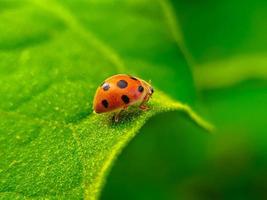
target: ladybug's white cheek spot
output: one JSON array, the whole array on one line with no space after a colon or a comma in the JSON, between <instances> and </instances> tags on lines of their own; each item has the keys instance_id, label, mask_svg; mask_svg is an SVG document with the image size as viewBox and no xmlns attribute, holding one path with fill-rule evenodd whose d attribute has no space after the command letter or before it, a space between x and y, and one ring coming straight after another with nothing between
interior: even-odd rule
<instances>
[{"instance_id":1,"label":"ladybug's white cheek spot","mask_svg":"<svg viewBox=\"0 0 267 200\"><path fill-rule=\"evenodd\" d=\"M108 83L104 83L102 87L104 91L108 91L110 89L110 85Z\"/></svg>"}]
</instances>

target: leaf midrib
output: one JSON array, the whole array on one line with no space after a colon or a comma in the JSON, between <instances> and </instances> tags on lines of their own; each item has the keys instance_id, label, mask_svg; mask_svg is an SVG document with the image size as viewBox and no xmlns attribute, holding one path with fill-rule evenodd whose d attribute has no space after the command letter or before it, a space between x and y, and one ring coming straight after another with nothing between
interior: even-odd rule
<instances>
[{"instance_id":1,"label":"leaf midrib","mask_svg":"<svg viewBox=\"0 0 267 200\"><path fill-rule=\"evenodd\" d=\"M64 8L64 6L55 1L49 1L49 0L44 3L41 1L35 0L30 2L32 2L32 3L40 8L49 12L53 14L63 21L69 28L71 30L76 33L88 43L93 44L105 57L109 59L109 61L113 64L119 74L126 70L125 69L125 65L122 58L121 57L116 51L107 45L101 40L91 31L89 29L85 29L77 19L71 12Z\"/></svg>"}]
</instances>

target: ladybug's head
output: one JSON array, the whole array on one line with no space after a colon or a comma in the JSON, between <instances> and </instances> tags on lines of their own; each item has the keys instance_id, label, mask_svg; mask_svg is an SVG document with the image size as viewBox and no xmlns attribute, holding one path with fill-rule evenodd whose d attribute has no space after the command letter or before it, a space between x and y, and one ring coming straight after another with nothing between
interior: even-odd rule
<instances>
[{"instance_id":1,"label":"ladybug's head","mask_svg":"<svg viewBox=\"0 0 267 200\"><path fill-rule=\"evenodd\" d=\"M151 92L149 92L151 96L154 92L154 90L152 86L150 86L149 90Z\"/></svg>"},{"instance_id":2,"label":"ladybug's head","mask_svg":"<svg viewBox=\"0 0 267 200\"><path fill-rule=\"evenodd\" d=\"M143 80L142 81L146 91L149 96L153 96L152 95L154 92L154 90L152 86L151 85L151 81L147 82Z\"/></svg>"},{"instance_id":3,"label":"ladybug's head","mask_svg":"<svg viewBox=\"0 0 267 200\"><path fill-rule=\"evenodd\" d=\"M151 84L151 80L149 80L147 84L148 86L148 92L150 95L151 97L154 92L154 89Z\"/></svg>"}]
</instances>

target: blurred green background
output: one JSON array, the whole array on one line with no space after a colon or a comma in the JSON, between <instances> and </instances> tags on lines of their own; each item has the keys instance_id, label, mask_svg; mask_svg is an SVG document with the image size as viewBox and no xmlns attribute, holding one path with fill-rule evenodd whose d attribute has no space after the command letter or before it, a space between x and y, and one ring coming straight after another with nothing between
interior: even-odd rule
<instances>
[{"instance_id":1,"label":"blurred green background","mask_svg":"<svg viewBox=\"0 0 267 200\"><path fill-rule=\"evenodd\" d=\"M22 70L23 77L13 77L11 81L22 87L6 88L6 78L15 71L18 64L29 65L35 74L47 74L56 82L66 75L66 79L72 81L80 81L84 92L88 89L85 82L98 82L110 74L105 68L88 70L84 63L88 63L87 57L94 57L88 65L109 67L96 53L93 47L98 41L93 41L92 47L85 42L89 49L79 46L85 37L83 31L68 13L62 11L59 3L76 16L77 20L86 28L88 27L124 58L128 73L133 73L141 76L145 79L152 79L153 84L173 98L189 104L203 116L216 126L215 134L210 134L198 127L185 115L177 112L157 115L148 121L139 134L124 150L115 163L108 177L100 199L159 200L178 199L194 200L223 199L267 199L267 1L263 0L205 0L201 1L197 0L126 0L81 0L77 1L69 0L47 1L39 5L37 1L26 1L0 0L0 25L1 87L2 109L16 109L16 103L26 101L32 92L37 93L44 90L51 83L45 79L40 80ZM88 99L83 98L82 106L87 109L74 108L66 118L65 113L56 117L71 122L88 115L91 104L87 104ZM60 19L38 11L37 6L52 13L56 11ZM9 93L19 93L15 104L11 104ZM55 43L49 43L43 48L38 49L38 45L48 42L51 37L57 38ZM24 77L33 84L32 88L26 90L20 89L29 83L22 81ZM27 51L23 51L26 47L37 53L29 60ZM30 115L45 116L41 109L38 115L33 107ZM76 38L72 35L74 31L82 33ZM71 27L72 31L66 31L66 24ZM71 87L75 91L82 87ZM33 7L27 5L35 2ZM48 65L51 71L45 69ZM90 88L91 94L95 88ZM41 61L42 56L47 59Z\"/></svg>"}]
</instances>

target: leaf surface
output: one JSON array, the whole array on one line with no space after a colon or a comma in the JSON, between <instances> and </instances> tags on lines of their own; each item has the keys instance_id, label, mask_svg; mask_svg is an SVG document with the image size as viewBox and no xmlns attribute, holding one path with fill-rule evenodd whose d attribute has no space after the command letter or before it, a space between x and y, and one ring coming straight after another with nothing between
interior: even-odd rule
<instances>
[{"instance_id":1,"label":"leaf surface","mask_svg":"<svg viewBox=\"0 0 267 200\"><path fill-rule=\"evenodd\" d=\"M137 133L146 121L157 113L175 110L185 112L197 125L211 130L211 126L202 119L186 104L178 102L193 103L194 89L190 72L188 65L180 49L176 46L175 41L166 29L165 19L162 15L160 6L156 4L151 6L148 1L127 1L114 3L107 1L92 2L76 1L66 1L62 2L50 1L1 1L0 26L0 38L0 97L0 196L7 199L18 198L61 198L76 199L80 198L93 199L97 198L103 185L107 173L112 163L123 148ZM155 94L149 104L151 108L148 112L141 112L133 108L123 114L118 124L113 123L111 114L101 115L92 114L92 102L95 90L104 79L116 73L130 73L152 81L156 88ZM168 97L167 93L174 98Z\"/></svg>"}]
</instances>

